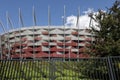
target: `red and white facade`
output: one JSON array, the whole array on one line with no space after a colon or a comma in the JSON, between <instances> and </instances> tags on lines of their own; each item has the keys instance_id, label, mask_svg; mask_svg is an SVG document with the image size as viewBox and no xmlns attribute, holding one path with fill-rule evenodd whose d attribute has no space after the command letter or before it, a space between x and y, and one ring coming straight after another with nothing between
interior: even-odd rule
<instances>
[{"instance_id":1,"label":"red and white facade","mask_svg":"<svg viewBox=\"0 0 120 80\"><path fill-rule=\"evenodd\" d=\"M88 29L80 29L67 27L61 26L52 26L48 28L46 25L46 27L38 26L32 26L34 27L29 27L13 30L10 31L1 35L1 52L3 57L6 58L76 58L87 57L89 56L83 53L85 53L85 49L89 47L86 46L90 46L91 42L94 41L94 37L93 36L89 31Z\"/></svg>"}]
</instances>

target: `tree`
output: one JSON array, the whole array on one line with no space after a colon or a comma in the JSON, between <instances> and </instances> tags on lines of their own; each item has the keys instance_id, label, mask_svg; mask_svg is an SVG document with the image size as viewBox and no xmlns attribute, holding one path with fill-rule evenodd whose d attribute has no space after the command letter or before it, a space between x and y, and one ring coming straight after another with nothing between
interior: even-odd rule
<instances>
[{"instance_id":1,"label":"tree","mask_svg":"<svg viewBox=\"0 0 120 80\"><path fill-rule=\"evenodd\" d=\"M102 57L107 56L116 56L120 55L120 1L115 1L115 2L112 7L107 9L107 12L103 12L102 10L98 10L98 14L97 14L90 16L91 18L92 19L99 24L96 25L97 28L96 29L93 25L91 28L93 32L96 36L95 41L92 45L91 55L94 56L98 56Z\"/></svg>"}]
</instances>

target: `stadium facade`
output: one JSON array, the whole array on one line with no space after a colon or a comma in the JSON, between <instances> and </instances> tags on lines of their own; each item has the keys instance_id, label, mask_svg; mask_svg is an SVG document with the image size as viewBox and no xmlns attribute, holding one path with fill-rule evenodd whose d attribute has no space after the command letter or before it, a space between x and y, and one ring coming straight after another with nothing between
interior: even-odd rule
<instances>
[{"instance_id":1,"label":"stadium facade","mask_svg":"<svg viewBox=\"0 0 120 80\"><path fill-rule=\"evenodd\" d=\"M62 26L34 26L30 27L25 27L18 29L12 30L8 32L2 34L1 37L1 57L4 58L12 59L15 58L26 58L24 59L31 58L74 58L89 57L89 55L84 53L87 47L88 49L92 41L93 42L94 42L94 38L93 34L91 34L89 29L84 29L74 28Z\"/></svg>"}]
</instances>

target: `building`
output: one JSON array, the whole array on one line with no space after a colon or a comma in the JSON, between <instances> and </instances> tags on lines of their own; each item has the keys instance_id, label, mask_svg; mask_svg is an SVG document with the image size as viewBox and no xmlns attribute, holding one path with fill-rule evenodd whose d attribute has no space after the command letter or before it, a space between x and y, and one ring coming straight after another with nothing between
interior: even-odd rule
<instances>
[{"instance_id":1,"label":"building","mask_svg":"<svg viewBox=\"0 0 120 80\"><path fill-rule=\"evenodd\" d=\"M90 46L91 42L95 41L94 40L94 36L89 32L91 31L87 29L69 28L71 27L61 26L49 26L51 27L45 26L33 26L31 27L25 27L18 29L12 30L6 33L3 33L1 36L1 57L4 58L39 58L75 58L88 57L89 55L84 54L86 48L90 48L87 46Z\"/></svg>"}]
</instances>

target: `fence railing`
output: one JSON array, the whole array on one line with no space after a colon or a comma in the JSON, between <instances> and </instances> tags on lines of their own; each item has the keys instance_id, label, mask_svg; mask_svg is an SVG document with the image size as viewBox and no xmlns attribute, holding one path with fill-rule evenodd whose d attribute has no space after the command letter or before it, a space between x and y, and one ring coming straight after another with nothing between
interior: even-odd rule
<instances>
[{"instance_id":1,"label":"fence railing","mask_svg":"<svg viewBox=\"0 0 120 80\"><path fill-rule=\"evenodd\" d=\"M61 58L61 60L54 59L48 60L42 60L38 59L32 60L33 59L19 60L0 60L0 80L120 80L120 57L106 57L102 58L88 58L76 59L72 59L68 60L67 58L64 62Z\"/></svg>"}]
</instances>

